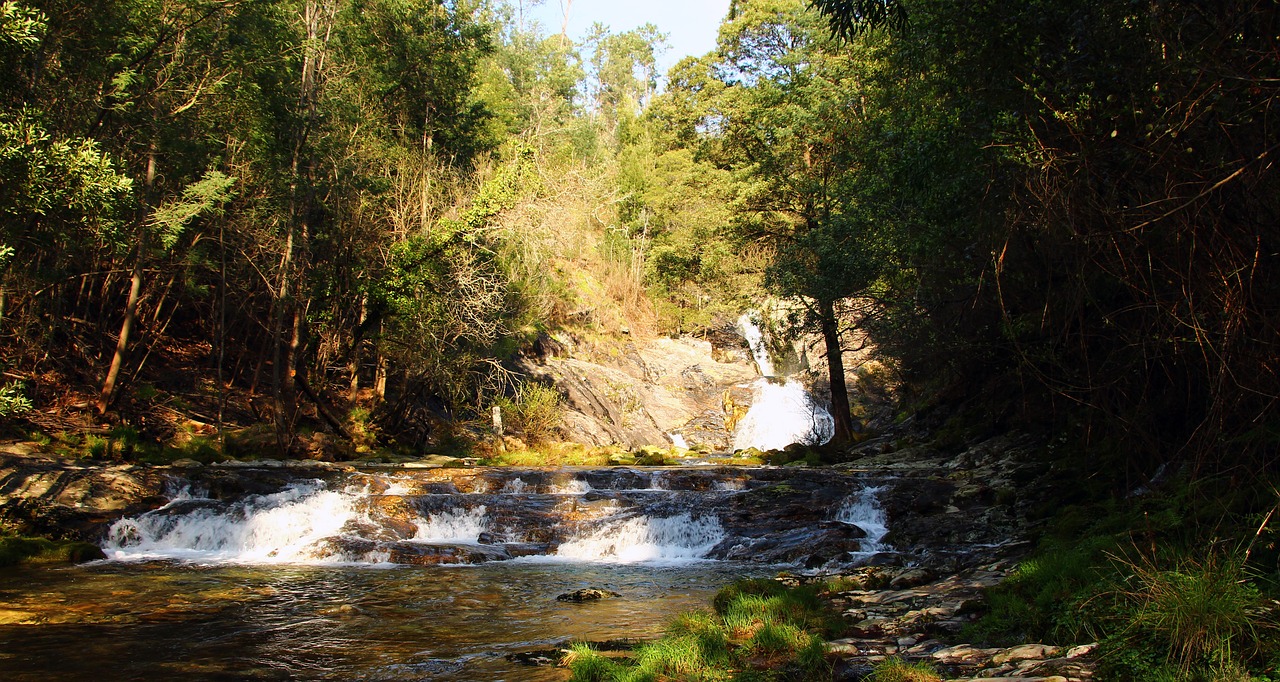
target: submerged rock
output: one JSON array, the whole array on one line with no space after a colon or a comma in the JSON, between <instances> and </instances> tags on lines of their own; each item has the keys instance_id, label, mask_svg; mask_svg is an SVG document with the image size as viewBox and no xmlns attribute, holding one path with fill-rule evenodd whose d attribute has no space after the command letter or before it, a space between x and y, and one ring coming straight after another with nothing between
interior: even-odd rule
<instances>
[{"instance_id":1,"label":"submerged rock","mask_svg":"<svg viewBox=\"0 0 1280 682\"><path fill-rule=\"evenodd\" d=\"M561 594L556 597L557 601L566 602L580 603L621 596L620 593L608 590L593 588L583 588L572 592Z\"/></svg>"}]
</instances>

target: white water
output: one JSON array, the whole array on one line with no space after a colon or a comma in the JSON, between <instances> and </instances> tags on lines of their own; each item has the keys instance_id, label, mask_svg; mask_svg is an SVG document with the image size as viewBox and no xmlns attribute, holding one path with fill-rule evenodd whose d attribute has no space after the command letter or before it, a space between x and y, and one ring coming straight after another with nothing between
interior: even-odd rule
<instances>
[{"instance_id":1,"label":"white water","mask_svg":"<svg viewBox=\"0 0 1280 682\"><path fill-rule=\"evenodd\" d=\"M582 495L592 491L592 487L587 481L579 479L571 479L573 480L553 485L550 493L560 495Z\"/></svg>"},{"instance_id":2,"label":"white water","mask_svg":"<svg viewBox=\"0 0 1280 682\"><path fill-rule=\"evenodd\" d=\"M673 447L680 449L689 449L688 443L681 433L671 433L669 436L672 442Z\"/></svg>"},{"instance_id":3,"label":"white water","mask_svg":"<svg viewBox=\"0 0 1280 682\"><path fill-rule=\"evenodd\" d=\"M860 544L862 554L873 554L887 549L882 541L888 531L886 518L878 500L878 495L883 487L868 487L844 502L837 512L835 520L857 526L867 534Z\"/></svg>"},{"instance_id":4,"label":"white water","mask_svg":"<svg viewBox=\"0 0 1280 682\"><path fill-rule=\"evenodd\" d=\"M489 530L489 524L486 507L482 505L473 509L462 509L430 515L425 521L419 523L415 540L432 543L477 543L480 535Z\"/></svg>"},{"instance_id":5,"label":"white water","mask_svg":"<svg viewBox=\"0 0 1280 682\"><path fill-rule=\"evenodd\" d=\"M314 563L326 560L326 553L318 549L318 541L338 535L347 522L368 519L356 511L355 497L350 494L324 490L320 483L299 483L277 494L251 497L226 509L198 508L183 512L174 510L175 505L190 503L191 499L178 499L155 513L119 520L109 528L105 551L109 558L123 561L165 558L199 562L263 564L282 563Z\"/></svg>"},{"instance_id":6,"label":"white water","mask_svg":"<svg viewBox=\"0 0 1280 682\"><path fill-rule=\"evenodd\" d=\"M390 554L379 548L360 556L348 556L325 540L341 538L363 526L377 526L377 521L361 511L366 490L327 491L321 482L305 482L272 495L251 497L227 507L185 494L156 512L118 521L110 528L104 550L110 559L119 561L174 560L203 564L376 564L385 562ZM602 519L598 524L561 544L554 557L559 560L598 563L681 563L702 558L724 538L724 530L714 516L695 518L686 513L664 518L638 516L620 520ZM492 529L486 505L470 508L460 507L419 518L412 542L477 544L481 534ZM562 485L560 494L583 494L592 488L582 480ZM525 494L530 486L515 478L503 488L509 494ZM661 472L654 472L649 484L659 487Z\"/></svg>"},{"instance_id":7,"label":"white water","mask_svg":"<svg viewBox=\"0 0 1280 682\"><path fill-rule=\"evenodd\" d=\"M533 491L529 490L527 485L521 478L514 478L506 483L499 492L501 494L522 494Z\"/></svg>"},{"instance_id":8,"label":"white water","mask_svg":"<svg viewBox=\"0 0 1280 682\"><path fill-rule=\"evenodd\" d=\"M750 313L745 313L738 319L738 327L743 336L747 341L761 375L765 377L771 377L775 375L775 369L762 330L755 322Z\"/></svg>"},{"instance_id":9,"label":"white water","mask_svg":"<svg viewBox=\"0 0 1280 682\"><path fill-rule=\"evenodd\" d=\"M724 538L724 529L715 517L693 518L687 513L665 518L636 517L609 523L560 545L556 557L592 562L625 563L645 562L680 563L701 559Z\"/></svg>"},{"instance_id":10,"label":"white water","mask_svg":"<svg viewBox=\"0 0 1280 682\"><path fill-rule=\"evenodd\" d=\"M782 449L794 443L817 445L830 441L834 434L834 420L825 407L818 405L800 382L790 379L781 385L766 379L760 379L755 386L755 396L751 407L738 424L734 436L733 449L740 450L753 447L765 451Z\"/></svg>"},{"instance_id":11,"label":"white water","mask_svg":"<svg viewBox=\"0 0 1280 682\"><path fill-rule=\"evenodd\" d=\"M794 443L817 445L827 443L834 435L834 419L825 407L816 403L803 384L790 378L780 383L771 379L775 370L761 329L755 324L750 315L744 315L738 320L739 327L747 341L763 376L753 384L754 396L752 404L746 415L739 421L734 434L733 450L741 450L753 447L765 451L782 449Z\"/></svg>"}]
</instances>

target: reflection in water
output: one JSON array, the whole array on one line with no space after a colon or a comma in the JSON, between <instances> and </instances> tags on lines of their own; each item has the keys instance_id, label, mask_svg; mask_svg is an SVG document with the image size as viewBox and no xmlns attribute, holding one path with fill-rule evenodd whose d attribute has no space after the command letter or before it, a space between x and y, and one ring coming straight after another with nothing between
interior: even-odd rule
<instances>
[{"instance_id":1,"label":"reflection in water","mask_svg":"<svg viewBox=\"0 0 1280 682\"><path fill-rule=\"evenodd\" d=\"M154 679L199 679L562 680L568 676L560 669L524 667L506 660L508 653L562 645L567 641L654 636L675 613L705 607L716 588L742 575L769 573L761 567L706 563L690 566L517 563L459 567L412 567L378 568L271 566L190 567L166 563L104 564L62 569L0 569L0 680ZM556 595L588 586L619 591L620 598L585 604L556 602Z\"/></svg>"}]
</instances>

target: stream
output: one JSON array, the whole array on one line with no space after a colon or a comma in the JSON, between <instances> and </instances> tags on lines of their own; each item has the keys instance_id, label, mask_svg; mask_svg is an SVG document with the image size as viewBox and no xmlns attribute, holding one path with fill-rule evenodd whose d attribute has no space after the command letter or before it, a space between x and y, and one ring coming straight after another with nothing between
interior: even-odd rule
<instances>
[{"instance_id":1,"label":"stream","mask_svg":"<svg viewBox=\"0 0 1280 682\"><path fill-rule=\"evenodd\" d=\"M102 543L109 560L59 569L0 569L0 679L169 679L558 680L568 676L562 668L525 666L508 655L563 646L568 642L653 638L676 613L705 607L716 590L735 579L802 567L853 565L878 550L886 526L876 498L883 481L819 470L695 467L650 469L484 468L303 473L267 468L208 467L171 479L165 507L111 524ZM584 603L559 602L557 596L587 587L614 591L619 597Z\"/></svg>"},{"instance_id":2,"label":"stream","mask_svg":"<svg viewBox=\"0 0 1280 682\"><path fill-rule=\"evenodd\" d=\"M297 469L253 463L174 471L164 479L163 506L105 526L101 544L108 560L73 567L0 569L0 680L194 679L473 680L566 680L565 669L524 665L512 655L562 648L572 641L603 642L652 638L678 613L706 607L717 589L736 579L795 569L835 569L855 565L882 551L887 528L878 498L888 481L863 474L825 470L699 466L654 468ZM740 323L762 373L752 387L756 399L736 432L735 447L768 449L830 440L833 420L797 380L776 375L761 330L746 315ZM584 587L611 591L616 597L582 603L557 599Z\"/></svg>"}]
</instances>

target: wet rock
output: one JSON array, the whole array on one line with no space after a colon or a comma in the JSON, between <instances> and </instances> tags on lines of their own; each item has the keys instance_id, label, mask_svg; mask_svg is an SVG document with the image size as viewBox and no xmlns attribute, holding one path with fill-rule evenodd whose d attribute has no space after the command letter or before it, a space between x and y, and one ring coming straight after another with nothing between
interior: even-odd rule
<instances>
[{"instance_id":1,"label":"wet rock","mask_svg":"<svg viewBox=\"0 0 1280 682\"><path fill-rule=\"evenodd\" d=\"M594 588L583 588L572 592L561 594L556 597L557 601L565 602L580 603L622 596L619 593L609 590Z\"/></svg>"},{"instance_id":2,"label":"wet rock","mask_svg":"<svg viewBox=\"0 0 1280 682\"><path fill-rule=\"evenodd\" d=\"M527 666L534 667L550 667L559 665L564 656L564 651L560 649L544 649L513 653L506 656L507 660Z\"/></svg>"},{"instance_id":3,"label":"wet rock","mask_svg":"<svg viewBox=\"0 0 1280 682\"><path fill-rule=\"evenodd\" d=\"M415 565L466 564L476 564L494 561L502 561L512 559L511 555L501 546L435 543L410 543L402 542L380 546L378 550L388 552L388 560L393 563Z\"/></svg>"}]
</instances>

